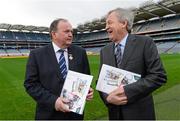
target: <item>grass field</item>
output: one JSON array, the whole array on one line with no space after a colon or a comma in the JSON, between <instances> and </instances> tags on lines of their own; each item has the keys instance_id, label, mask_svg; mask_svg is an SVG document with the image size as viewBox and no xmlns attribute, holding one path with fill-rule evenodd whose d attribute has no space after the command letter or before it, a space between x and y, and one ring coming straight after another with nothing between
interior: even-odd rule
<instances>
[{"instance_id":1,"label":"grass field","mask_svg":"<svg viewBox=\"0 0 180 121\"><path fill-rule=\"evenodd\" d=\"M0 58L0 118L1 120L10 119L15 119L17 120L22 119L24 120L29 119L34 119L35 102L26 93L23 86L25 71L25 67L27 59L28 58ZM161 55L162 60L168 75L168 81L166 85L154 92L155 105L157 117L157 119L173 119L177 120L178 118L180 121L180 97L179 99L180 91L180 54L170 54L168 55L164 54L166 55ZM106 119L107 117L107 110L100 99L98 94L96 90L95 93L93 101L89 102L87 102L85 113L85 119ZM95 88L95 80L97 80L98 71L99 65L99 56L89 56L89 60L91 69L91 74L94 75L93 88Z\"/></svg>"}]
</instances>

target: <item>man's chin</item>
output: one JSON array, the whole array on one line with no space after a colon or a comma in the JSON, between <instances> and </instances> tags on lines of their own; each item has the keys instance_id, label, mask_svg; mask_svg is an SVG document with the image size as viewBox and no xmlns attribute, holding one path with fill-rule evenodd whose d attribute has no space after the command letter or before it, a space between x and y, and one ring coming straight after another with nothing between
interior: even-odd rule
<instances>
[{"instance_id":1,"label":"man's chin","mask_svg":"<svg viewBox=\"0 0 180 121\"><path fill-rule=\"evenodd\" d=\"M109 37L109 41L110 40L113 42L117 41L114 39L115 38Z\"/></svg>"},{"instance_id":2,"label":"man's chin","mask_svg":"<svg viewBox=\"0 0 180 121\"><path fill-rule=\"evenodd\" d=\"M71 42L67 42L66 45L68 47L73 43Z\"/></svg>"}]
</instances>

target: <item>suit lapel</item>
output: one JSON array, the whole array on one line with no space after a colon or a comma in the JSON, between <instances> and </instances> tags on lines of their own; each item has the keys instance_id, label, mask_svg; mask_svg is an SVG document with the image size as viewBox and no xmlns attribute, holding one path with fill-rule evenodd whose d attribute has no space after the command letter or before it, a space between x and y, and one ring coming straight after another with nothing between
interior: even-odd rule
<instances>
[{"instance_id":1,"label":"suit lapel","mask_svg":"<svg viewBox=\"0 0 180 121\"><path fill-rule=\"evenodd\" d=\"M49 56L49 59L51 59L51 66L53 66L55 68L57 76L58 76L59 80L62 80L62 76L60 76L60 71L58 61L57 61L55 53L53 47L52 42L48 47L48 51L47 52Z\"/></svg>"},{"instance_id":2,"label":"suit lapel","mask_svg":"<svg viewBox=\"0 0 180 121\"><path fill-rule=\"evenodd\" d=\"M74 53L72 49L72 44L69 48L68 46L68 60L69 70L74 70L74 66L73 66L75 61L73 61L74 57L75 57Z\"/></svg>"},{"instance_id":3,"label":"suit lapel","mask_svg":"<svg viewBox=\"0 0 180 121\"><path fill-rule=\"evenodd\" d=\"M114 46L115 46L113 42L112 42L109 47L111 48L107 49L111 51L107 52L108 55L106 56L110 56L109 57L111 60L111 66L116 67L116 61L114 51Z\"/></svg>"},{"instance_id":4,"label":"suit lapel","mask_svg":"<svg viewBox=\"0 0 180 121\"><path fill-rule=\"evenodd\" d=\"M124 51L122 61L120 65L122 69L125 67L128 60L131 56L133 54L133 50L134 50L136 46L135 45L135 40L134 42L135 38L133 35L129 34L127 40Z\"/></svg>"}]
</instances>

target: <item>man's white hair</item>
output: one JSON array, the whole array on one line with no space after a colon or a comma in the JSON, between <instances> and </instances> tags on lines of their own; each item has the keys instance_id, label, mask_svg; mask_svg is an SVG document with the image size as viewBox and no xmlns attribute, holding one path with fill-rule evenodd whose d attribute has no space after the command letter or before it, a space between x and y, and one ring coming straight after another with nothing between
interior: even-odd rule
<instances>
[{"instance_id":1,"label":"man's white hair","mask_svg":"<svg viewBox=\"0 0 180 121\"><path fill-rule=\"evenodd\" d=\"M107 16L108 18L108 14L109 15L113 12L115 12L116 13L119 20L119 21L123 22L121 21L127 21L127 31L130 32L132 28L134 19L134 14L131 10L127 9L119 8L115 8L117 9L114 9L108 12Z\"/></svg>"}]
</instances>

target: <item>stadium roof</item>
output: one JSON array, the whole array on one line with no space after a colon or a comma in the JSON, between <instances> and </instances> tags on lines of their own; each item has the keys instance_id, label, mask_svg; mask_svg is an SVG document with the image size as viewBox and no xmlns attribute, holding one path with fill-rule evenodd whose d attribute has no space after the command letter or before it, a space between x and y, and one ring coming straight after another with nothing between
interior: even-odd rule
<instances>
[{"instance_id":1,"label":"stadium roof","mask_svg":"<svg viewBox=\"0 0 180 121\"><path fill-rule=\"evenodd\" d=\"M13 30L26 31L30 31L45 32L49 32L49 28L47 27L40 27L31 25L27 26L23 25L17 25L19 24L14 25L3 23L1 24L0 25L0 29L9 30Z\"/></svg>"},{"instance_id":2,"label":"stadium roof","mask_svg":"<svg viewBox=\"0 0 180 121\"><path fill-rule=\"evenodd\" d=\"M142 20L146 20L156 17L161 17L171 14L179 14L180 12L180 0L161 0L156 3L151 1L148 1L142 5L142 6L138 8L133 10L135 14L135 18L134 22L137 22Z\"/></svg>"},{"instance_id":3,"label":"stadium roof","mask_svg":"<svg viewBox=\"0 0 180 121\"><path fill-rule=\"evenodd\" d=\"M135 16L134 22L136 23L136 22L144 20L146 21L147 20L157 17L161 18L161 17L172 14L176 14L175 15L180 13L180 0L160 0L157 2L156 3L151 0L148 1L142 4L139 8L133 9ZM14 25L3 23L1 24L0 25L0 29L9 30L27 31L48 32L49 32L49 28L47 27L41 27L30 25L31 26L19 25ZM98 28L102 28L104 26L100 25L105 22L101 20L96 22L90 22L92 23L86 25L92 25L90 26L85 26L81 27L81 30L78 30L78 27L77 30L77 31L81 31L79 32L91 30L95 30L97 29L97 24L98 26L102 26ZM96 27L96 28L92 28L95 27ZM93 25L91 24L93 23ZM95 23L96 25L94 25Z\"/></svg>"},{"instance_id":4,"label":"stadium roof","mask_svg":"<svg viewBox=\"0 0 180 121\"><path fill-rule=\"evenodd\" d=\"M156 18L157 19L171 15L171 16L173 15L175 16L180 14L180 0L160 0L157 2L153 2L153 0L149 0L142 4L141 4L139 8L135 8L131 9L134 13L135 17L134 19L134 23L142 22L144 21L151 20ZM101 22L101 23L93 21L85 23L86 24L81 24L77 27L78 31L78 32L82 32L87 31L91 32L95 30L100 30L104 28L105 28L105 19L102 18L98 20ZM93 25L89 24L91 23L95 24Z\"/></svg>"}]
</instances>

